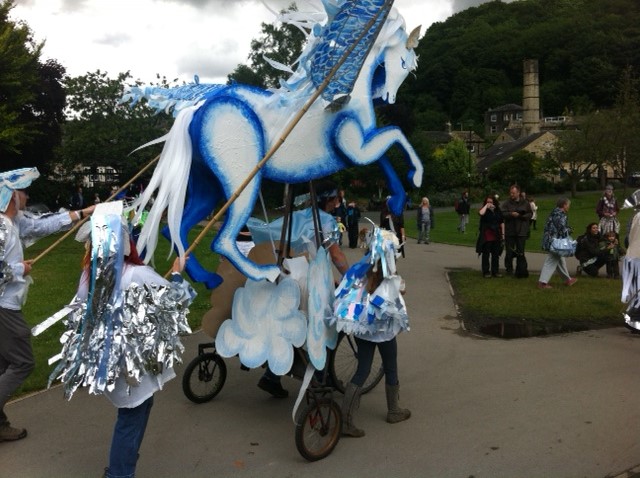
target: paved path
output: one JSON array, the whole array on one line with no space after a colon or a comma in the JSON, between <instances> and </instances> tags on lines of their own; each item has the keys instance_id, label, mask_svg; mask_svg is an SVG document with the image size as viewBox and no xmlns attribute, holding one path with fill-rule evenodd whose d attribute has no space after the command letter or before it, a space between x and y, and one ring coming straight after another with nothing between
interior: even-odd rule
<instances>
[{"instance_id":1,"label":"paved path","mask_svg":"<svg viewBox=\"0 0 640 478\"><path fill-rule=\"evenodd\" d=\"M138 465L138 477L332 477L580 477L600 478L618 475L640 463L640 422L638 364L640 360L640 338L621 328L511 341L471 336L461 328L445 272L445 267L479 267L479 261L472 249L438 244L417 245L412 242L407 247L407 258L398 265L408 285L407 301L412 322L411 332L399 336L401 403L413 411L412 419L396 425L386 424L384 389L380 386L364 397L356 422L368 433L361 439L343 438L329 458L309 464L296 452L291 414L294 398L277 401L255 387L261 371L242 372L236 359L228 360L229 373L227 383L218 397L208 404L196 405L184 398L179 378L157 395ZM7 411L14 423L29 428L29 438L15 443L0 443L0 476L24 478L49 477L98 477L106 461L115 411L106 399L80 392L68 403L58 388L8 404ZM209 339L199 333L186 339L186 362L197 354L197 344ZM531 269L540 269L543 255L528 254ZM497 287L505 287L505 300L509 300L508 285L511 278L495 279ZM299 382L286 377L282 382L292 392L298 389ZM532 288L532 303L544 296L542 291ZM346 250L352 261L358 251Z\"/></svg>"}]
</instances>

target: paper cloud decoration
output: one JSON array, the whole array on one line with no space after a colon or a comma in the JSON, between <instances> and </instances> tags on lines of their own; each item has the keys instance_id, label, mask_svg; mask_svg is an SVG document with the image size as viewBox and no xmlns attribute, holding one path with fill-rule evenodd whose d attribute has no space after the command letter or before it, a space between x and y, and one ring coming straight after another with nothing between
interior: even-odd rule
<instances>
[{"instance_id":1,"label":"paper cloud decoration","mask_svg":"<svg viewBox=\"0 0 640 478\"><path fill-rule=\"evenodd\" d=\"M215 342L216 350L223 358L238 355L242 364L251 368L256 368L267 362L270 369L277 375L283 375L289 372L293 363L294 347L301 347L305 342L307 331L307 323L305 315L298 310L300 303L300 290L298 284L292 279L286 278L277 284L266 281L247 280L245 287L238 289L235 293L231 320L227 320L220 326Z\"/></svg>"}]
</instances>

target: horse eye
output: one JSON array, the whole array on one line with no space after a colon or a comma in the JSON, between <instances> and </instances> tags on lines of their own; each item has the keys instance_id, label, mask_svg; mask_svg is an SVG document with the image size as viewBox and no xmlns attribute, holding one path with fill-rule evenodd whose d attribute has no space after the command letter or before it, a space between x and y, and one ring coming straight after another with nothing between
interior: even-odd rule
<instances>
[{"instance_id":1,"label":"horse eye","mask_svg":"<svg viewBox=\"0 0 640 478\"><path fill-rule=\"evenodd\" d=\"M403 69L407 69L406 62L407 61L403 58L401 58L402 63L401 64Z\"/></svg>"}]
</instances>

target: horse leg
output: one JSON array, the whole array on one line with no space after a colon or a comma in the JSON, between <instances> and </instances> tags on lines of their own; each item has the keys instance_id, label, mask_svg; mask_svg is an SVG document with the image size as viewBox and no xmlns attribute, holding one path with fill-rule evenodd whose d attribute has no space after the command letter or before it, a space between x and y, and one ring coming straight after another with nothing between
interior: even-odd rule
<instances>
[{"instance_id":1,"label":"horse leg","mask_svg":"<svg viewBox=\"0 0 640 478\"><path fill-rule=\"evenodd\" d=\"M200 108L196 114L198 127L192 136L204 160L218 180L226 198L231 198L243 187L245 188L228 207L224 222L212 244L212 249L225 257L242 273L253 280L267 279L273 281L278 277L280 272L276 265L257 265L243 255L237 247L236 240L238 234L252 213L258 194L262 175L261 171L255 172L255 167L264 155L265 140L260 120L248 104L236 98L223 96L216 97ZM244 185L251 174L254 174L253 179Z\"/></svg>"},{"instance_id":2,"label":"horse leg","mask_svg":"<svg viewBox=\"0 0 640 478\"><path fill-rule=\"evenodd\" d=\"M220 199L220 189L216 179L200 158L195 157L191 167L187 196L180 228L180 238L185 247L189 243L188 234L192 228L210 214ZM222 278L217 274L206 270L200 263L194 254L190 253L185 269L190 278L194 281L204 283L208 289L214 289L222 282ZM163 236L171 241L168 228L166 225L162 230Z\"/></svg>"},{"instance_id":3,"label":"horse leg","mask_svg":"<svg viewBox=\"0 0 640 478\"><path fill-rule=\"evenodd\" d=\"M337 129L335 139L337 147L356 165L367 165L377 160L396 143L402 149L409 168L408 178L417 188L422 184L423 166L417 154L400 129L392 126L365 132L360 124L353 117L345 117Z\"/></svg>"},{"instance_id":4,"label":"horse leg","mask_svg":"<svg viewBox=\"0 0 640 478\"><path fill-rule=\"evenodd\" d=\"M387 185L391 193L391 197L388 201L388 205L392 213L396 215L402 215L406 201L406 194L400 179L393 168L389 159L386 155L383 155L378 162L379 166L387 180Z\"/></svg>"}]
</instances>

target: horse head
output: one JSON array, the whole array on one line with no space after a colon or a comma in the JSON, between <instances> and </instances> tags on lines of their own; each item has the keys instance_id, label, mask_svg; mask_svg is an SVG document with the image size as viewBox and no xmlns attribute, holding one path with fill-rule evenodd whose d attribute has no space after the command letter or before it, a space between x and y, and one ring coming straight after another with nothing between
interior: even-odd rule
<instances>
[{"instance_id":1,"label":"horse head","mask_svg":"<svg viewBox=\"0 0 640 478\"><path fill-rule=\"evenodd\" d=\"M397 92L409 73L417 68L417 56L414 50L418 44L421 26L416 27L408 36L404 27L404 22L400 16L401 26L396 28L391 35L387 36L385 43L382 47L378 59L381 64L375 73L374 78L374 85L373 98L382 100L390 104L395 103Z\"/></svg>"}]
</instances>

